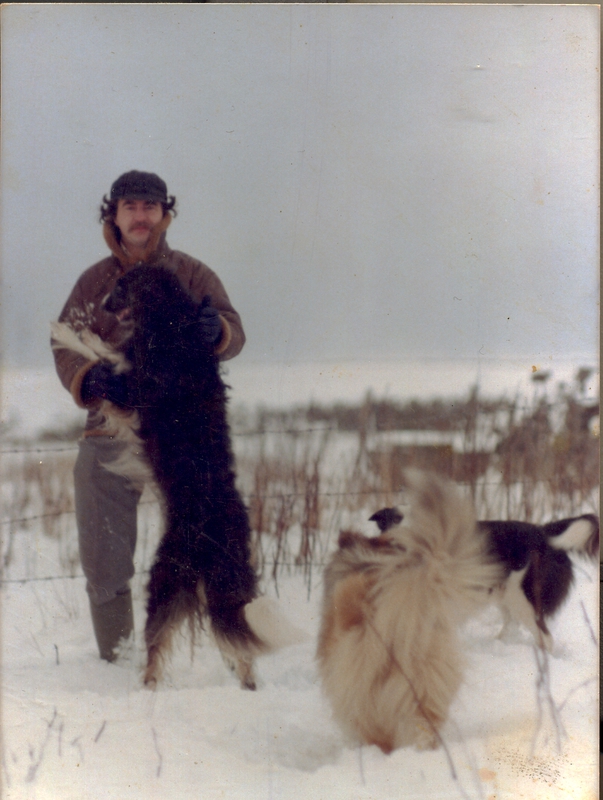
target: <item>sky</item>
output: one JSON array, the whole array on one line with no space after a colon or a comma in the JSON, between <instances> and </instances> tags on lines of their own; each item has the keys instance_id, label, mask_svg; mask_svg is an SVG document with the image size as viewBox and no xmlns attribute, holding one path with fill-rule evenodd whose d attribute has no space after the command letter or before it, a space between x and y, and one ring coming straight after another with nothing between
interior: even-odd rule
<instances>
[{"instance_id":1,"label":"sky","mask_svg":"<svg viewBox=\"0 0 603 800\"><path fill-rule=\"evenodd\" d=\"M237 360L244 364L458 359L567 358L598 360L598 276L599 10L595 6L244 4L17 4L2 7L2 347L5 366L51 367L48 330L82 271L108 254L97 215L101 199L121 172L136 168L159 173L178 200L178 215L169 230L169 245L201 259L218 273L243 320L248 342Z\"/></svg>"}]
</instances>

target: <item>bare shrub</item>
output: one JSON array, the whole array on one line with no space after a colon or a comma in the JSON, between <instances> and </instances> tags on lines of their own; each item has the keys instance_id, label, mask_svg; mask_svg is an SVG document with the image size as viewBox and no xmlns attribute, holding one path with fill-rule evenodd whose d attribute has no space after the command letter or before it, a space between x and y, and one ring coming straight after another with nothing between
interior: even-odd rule
<instances>
[{"instance_id":1,"label":"bare shrub","mask_svg":"<svg viewBox=\"0 0 603 800\"><path fill-rule=\"evenodd\" d=\"M34 451L12 452L4 456L2 463L1 481L4 504L2 564L4 571L9 568L15 557L15 548L18 535L24 536L33 531L40 531L42 535L54 540L57 545L56 560L62 574L71 577L77 574L79 563L77 543L73 535L74 526L73 469L76 454L74 449L45 450L41 448ZM25 548L27 562L31 564L34 572L35 548Z\"/></svg>"},{"instance_id":2,"label":"bare shrub","mask_svg":"<svg viewBox=\"0 0 603 800\"><path fill-rule=\"evenodd\" d=\"M554 400L548 398L545 379L536 382L532 399L484 399L474 387L465 399L402 403L374 399L369 393L359 406L312 407L238 414L233 437L239 488L249 508L254 565L263 576L277 583L280 572L301 569L310 586L313 571L324 564L342 527L372 532L367 518L380 507L404 504L403 473L407 467L418 467L444 474L467 488L481 519L516 518L535 522L598 510L599 460L598 437L593 434L592 423L599 410L598 403L586 399L584 386L589 370L581 369L571 387L560 385ZM26 537L40 533L57 546L53 560L62 576L79 574L72 477L76 446L52 448L51 444L25 452L8 451L1 462L0 485L3 508L2 531L2 568L4 578L13 567L23 578L36 574L36 547L16 547ZM159 505L149 491L140 502L137 557L140 591L161 534Z\"/></svg>"}]
</instances>

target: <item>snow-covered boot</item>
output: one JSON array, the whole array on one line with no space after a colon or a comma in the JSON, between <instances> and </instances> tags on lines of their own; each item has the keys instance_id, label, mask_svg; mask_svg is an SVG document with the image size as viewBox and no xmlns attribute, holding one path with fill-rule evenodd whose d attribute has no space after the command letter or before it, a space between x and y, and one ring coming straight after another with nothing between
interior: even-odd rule
<instances>
[{"instance_id":1,"label":"snow-covered boot","mask_svg":"<svg viewBox=\"0 0 603 800\"><path fill-rule=\"evenodd\" d=\"M98 646L101 659L113 662L117 657L116 649L121 640L128 640L133 630L132 594L128 589L127 593L119 594L110 601L99 606L90 602L91 612L94 631Z\"/></svg>"}]
</instances>

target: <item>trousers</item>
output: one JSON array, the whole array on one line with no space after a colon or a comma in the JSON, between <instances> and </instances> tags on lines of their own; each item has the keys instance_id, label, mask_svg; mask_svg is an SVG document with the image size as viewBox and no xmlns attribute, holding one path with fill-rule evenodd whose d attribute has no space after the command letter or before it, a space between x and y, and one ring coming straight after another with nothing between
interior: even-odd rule
<instances>
[{"instance_id":1,"label":"trousers","mask_svg":"<svg viewBox=\"0 0 603 800\"><path fill-rule=\"evenodd\" d=\"M96 606L102 605L129 591L129 582L134 574L134 558L137 536L137 507L142 493L133 487L129 479L112 473L103 466L103 462L110 462L118 456L125 445L106 436L95 436L81 439L74 469L75 506L80 558L83 570L87 580L86 587L91 603Z\"/></svg>"}]
</instances>

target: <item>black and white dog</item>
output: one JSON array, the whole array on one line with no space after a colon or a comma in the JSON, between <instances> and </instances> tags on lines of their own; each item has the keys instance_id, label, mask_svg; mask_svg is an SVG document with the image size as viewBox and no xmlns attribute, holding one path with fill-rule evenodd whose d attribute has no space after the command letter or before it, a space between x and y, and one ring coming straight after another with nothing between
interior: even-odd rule
<instances>
[{"instance_id":1,"label":"black and white dog","mask_svg":"<svg viewBox=\"0 0 603 800\"><path fill-rule=\"evenodd\" d=\"M575 553L595 561L599 552L599 520L595 515L586 514L540 525L513 520L505 521L495 520L478 522L478 529L488 537L488 556L503 566L504 581L492 590L492 598L501 608L505 621L501 635L505 632L511 620L522 623L530 630L539 646L551 652L554 642L547 626L547 620L554 616L568 597L574 578L574 567L568 553ZM398 508L384 508L372 515L369 521L374 521L382 534L398 525L404 517Z\"/></svg>"},{"instance_id":2,"label":"black and white dog","mask_svg":"<svg viewBox=\"0 0 603 800\"><path fill-rule=\"evenodd\" d=\"M129 443L130 456L104 466L136 480L151 478L160 491L166 527L152 565L148 588L146 629L147 664L144 679L146 685L156 685L174 633L186 619L192 627L206 615L225 660L232 666L244 688L255 688L253 665L255 656L271 648L249 623L247 615L258 592L257 577L250 563L250 530L247 511L235 485L234 463L226 414L226 392L213 346L204 339L199 322L199 306L186 292L175 275L164 268L141 265L120 278L105 302L105 308L130 324L132 332L121 353L112 352L96 336L86 331L76 333L61 323L52 325L54 347L70 347L98 360L100 356L126 375L128 396L127 409L121 409L106 401L102 401L109 432Z\"/></svg>"}]
</instances>

